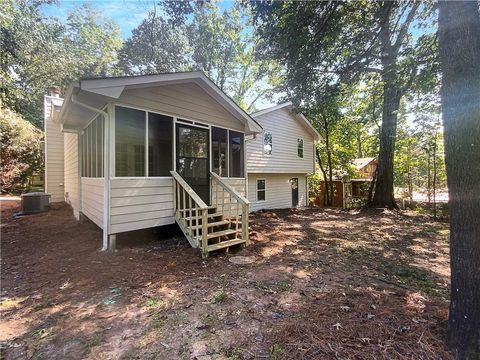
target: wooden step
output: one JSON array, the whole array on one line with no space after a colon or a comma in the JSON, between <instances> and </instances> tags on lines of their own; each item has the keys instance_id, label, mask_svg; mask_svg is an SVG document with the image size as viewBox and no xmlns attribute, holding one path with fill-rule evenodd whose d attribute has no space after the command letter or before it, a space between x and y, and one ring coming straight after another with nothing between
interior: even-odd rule
<instances>
[{"instance_id":1,"label":"wooden step","mask_svg":"<svg viewBox=\"0 0 480 360\"><path fill-rule=\"evenodd\" d=\"M229 230L225 230L214 232L207 234L207 240L219 237L226 236L237 233L237 231L232 229L227 229Z\"/></svg>"},{"instance_id":2,"label":"wooden step","mask_svg":"<svg viewBox=\"0 0 480 360\"><path fill-rule=\"evenodd\" d=\"M224 214L220 213L216 212L217 213L210 213L208 214L208 218L220 217ZM187 221L196 220L197 218L198 217L192 216L194 217L184 217L183 219ZM200 220L202 220L202 218L200 215L198 218Z\"/></svg>"},{"instance_id":3,"label":"wooden step","mask_svg":"<svg viewBox=\"0 0 480 360\"><path fill-rule=\"evenodd\" d=\"M207 249L208 251L209 252L232 246L244 243L247 242L243 239L231 239L233 240L223 241L216 244L209 245Z\"/></svg>"},{"instance_id":4,"label":"wooden step","mask_svg":"<svg viewBox=\"0 0 480 360\"><path fill-rule=\"evenodd\" d=\"M227 220L220 220L222 221L210 222L207 225L208 228L217 226L228 225L230 222ZM201 224L198 225L190 226L189 228L193 230L203 229Z\"/></svg>"}]
</instances>

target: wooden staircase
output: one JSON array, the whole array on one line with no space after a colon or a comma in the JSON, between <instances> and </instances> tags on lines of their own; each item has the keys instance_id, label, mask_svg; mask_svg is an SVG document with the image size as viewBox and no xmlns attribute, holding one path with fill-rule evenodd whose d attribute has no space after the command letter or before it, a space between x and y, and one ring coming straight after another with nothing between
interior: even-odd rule
<instances>
[{"instance_id":1,"label":"wooden staircase","mask_svg":"<svg viewBox=\"0 0 480 360\"><path fill-rule=\"evenodd\" d=\"M192 247L201 249L202 257L208 257L211 252L223 249L227 251L234 246L245 246L249 245L248 230L248 214L249 202L226 183L215 173L211 173L212 202L215 206L208 206L183 179L177 172L171 171L174 181L174 198L175 220L188 240Z\"/></svg>"}]
</instances>

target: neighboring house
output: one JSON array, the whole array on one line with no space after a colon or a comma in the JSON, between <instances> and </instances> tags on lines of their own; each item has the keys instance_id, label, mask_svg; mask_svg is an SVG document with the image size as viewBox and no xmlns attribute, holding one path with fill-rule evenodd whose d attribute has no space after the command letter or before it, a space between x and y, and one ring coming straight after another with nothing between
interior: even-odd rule
<instances>
[{"instance_id":1,"label":"neighboring house","mask_svg":"<svg viewBox=\"0 0 480 360\"><path fill-rule=\"evenodd\" d=\"M252 114L252 116L263 128L262 134L258 135L253 139L247 139L247 162L248 184L248 196L251 210L303 207L308 205L308 187L307 176L315 171L315 142L320 140L320 135L303 115L294 112L292 103L288 102Z\"/></svg>"},{"instance_id":2,"label":"neighboring house","mask_svg":"<svg viewBox=\"0 0 480 360\"><path fill-rule=\"evenodd\" d=\"M370 185L374 178L377 164L377 160L372 157L368 158L357 158L352 161L352 165L355 167L356 173L354 178L348 180L336 178L333 179L333 202L332 206L337 207L349 208L356 202L364 203L368 197ZM322 181L320 185L321 192L323 195L326 191L326 182ZM323 196L318 199L317 204L324 207L324 200Z\"/></svg>"},{"instance_id":3,"label":"neighboring house","mask_svg":"<svg viewBox=\"0 0 480 360\"><path fill-rule=\"evenodd\" d=\"M245 137L262 133L262 127L201 72L188 72L156 75L110 78L84 79L70 85L63 100L55 96L45 96L46 166L46 191L51 194L51 201L65 201L71 205L76 217L86 216L103 230L103 250L115 247L116 234L124 232L170 224L177 222L192 246L200 248L205 257L209 252L236 245L242 246L248 244L248 224L249 202L246 198L247 186L246 174Z\"/></svg>"}]
</instances>

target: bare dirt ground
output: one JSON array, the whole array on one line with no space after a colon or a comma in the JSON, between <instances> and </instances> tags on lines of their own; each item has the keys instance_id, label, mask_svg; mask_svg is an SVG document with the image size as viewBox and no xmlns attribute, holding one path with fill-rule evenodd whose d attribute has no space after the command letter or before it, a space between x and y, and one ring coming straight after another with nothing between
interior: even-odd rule
<instances>
[{"instance_id":1,"label":"bare dirt ground","mask_svg":"<svg viewBox=\"0 0 480 360\"><path fill-rule=\"evenodd\" d=\"M19 201L2 201L1 239L2 261L1 327L2 355L4 359L453 359L443 346L448 316L448 226L411 213L325 210L316 209L271 211L251 215L253 245L235 254L222 254L203 260L174 230L162 233L140 232L118 238L119 249L116 253L100 252L101 232L94 224L76 222L67 206L56 205L47 213L12 219L12 213L18 211ZM255 263L237 266L228 260L233 255L255 257Z\"/></svg>"}]
</instances>

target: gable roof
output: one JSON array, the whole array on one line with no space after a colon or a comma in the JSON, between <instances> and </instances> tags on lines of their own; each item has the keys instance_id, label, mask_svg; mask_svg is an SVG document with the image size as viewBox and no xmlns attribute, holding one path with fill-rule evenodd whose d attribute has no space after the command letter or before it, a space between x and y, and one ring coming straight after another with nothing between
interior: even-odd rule
<instances>
[{"instance_id":1,"label":"gable roof","mask_svg":"<svg viewBox=\"0 0 480 360\"><path fill-rule=\"evenodd\" d=\"M198 85L208 94L236 118L245 124L250 133L257 133L262 131L262 127L248 114L242 109L211 80L202 71L193 71L191 72L186 72L166 73L151 75L99 78L85 78L71 84L67 91L64 103L68 106L63 106L58 118L59 123L64 123L67 117L68 107L73 105L72 98L81 91L98 96L96 100L90 97L92 101L96 101L95 107L101 108L107 99L118 99L126 89L134 89L164 85L188 83L194 83Z\"/></svg>"},{"instance_id":2,"label":"gable roof","mask_svg":"<svg viewBox=\"0 0 480 360\"><path fill-rule=\"evenodd\" d=\"M353 166L358 170L360 170L376 159L373 157L368 157L366 158L357 158L353 160L352 161Z\"/></svg>"},{"instance_id":3,"label":"gable roof","mask_svg":"<svg viewBox=\"0 0 480 360\"><path fill-rule=\"evenodd\" d=\"M251 114L253 118L264 115L271 112L279 110L284 108L290 111L295 119L312 135L316 142L317 141L321 140L321 136L311 123L303 114L294 112L293 103L291 102L285 102L256 112Z\"/></svg>"}]
</instances>

